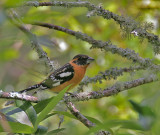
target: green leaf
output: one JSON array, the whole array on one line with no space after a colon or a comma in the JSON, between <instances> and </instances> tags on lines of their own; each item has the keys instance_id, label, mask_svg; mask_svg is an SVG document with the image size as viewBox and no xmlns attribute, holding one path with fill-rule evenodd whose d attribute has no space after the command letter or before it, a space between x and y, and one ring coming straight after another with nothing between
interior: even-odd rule
<instances>
[{"instance_id":1,"label":"green leaf","mask_svg":"<svg viewBox=\"0 0 160 135\"><path fill-rule=\"evenodd\" d=\"M62 129L56 129L51 131L46 134L47 135L57 134L58 133L66 129L64 128L60 128Z\"/></svg>"},{"instance_id":2,"label":"green leaf","mask_svg":"<svg viewBox=\"0 0 160 135\"><path fill-rule=\"evenodd\" d=\"M37 114L41 112L46 106L54 97L51 97L51 98L43 100L39 102L35 105L33 106Z\"/></svg>"},{"instance_id":3,"label":"green leaf","mask_svg":"<svg viewBox=\"0 0 160 135\"><path fill-rule=\"evenodd\" d=\"M53 115L54 114L59 114L69 117L73 119L77 119L76 120L78 119L73 115L67 112L58 111L54 111ZM85 117L94 123L98 124L102 124L100 121L94 118L87 116L85 116Z\"/></svg>"},{"instance_id":4,"label":"green leaf","mask_svg":"<svg viewBox=\"0 0 160 135\"><path fill-rule=\"evenodd\" d=\"M17 122L17 120L9 116L5 115L6 120L12 122Z\"/></svg>"},{"instance_id":5,"label":"green leaf","mask_svg":"<svg viewBox=\"0 0 160 135\"><path fill-rule=\"evenodd\" d=\"M15 133L22 133L29 134L33 133L33 128L27 125L19 123L20 122L11 122L6 121L2 122L7 124L6 125L10 125L8 126L10 127L12 132ZM5 124L2 125L4 126L0 125L0 132L9 132L11 131L7 128L3 129L4 128Z\"/></svg>"},{"instance_id":6,"label":"green leaf","mask_svg":"<svg viewBox=\"0 0 160 135\"><path fill-rule=\"evenodd\" d=\"M139 113L139 114L144 115L148 115L155 116L155 115L152 110L149 106L145 106L137 103L131 100L129 100L129 101L133 107L133 109Z\"/></svg>"},{"instance_id":7,"label":"green leaf","mask_svg":"<svg viewBox=\"0 0 160 135\"><path fill-rule=\"evenodd\" d=\"M56 114L57 113L51 113L47 115L43 120L44 120Z\"/></svg>"},{"instance_id":8,"label":"green leaf","mask_svg":"<svg viewBox=\"0 0 160 135\"><path fill-rule=\"evenodd\" d=\"M136 130L144 130L142 126L136 121L131 120L133 121L129 121L125 120L127 121L123 120L119 120L121 121L113 121L113 125L116 124L117 126L117 124L121 126L121 128L131 129Z\"/></svg>"},{"instance_id":9,"label":"green leaf","mask_svg":"<svg viewBox=\"0 0 160 135\"><path fill-rule=\"evenodd\" d=\"M67 86L65 89L60 92L57 96L53 98L41 112L37 118L37 119L34 126L35 126L35 130L36 130L38 125L46 116L58 103L62 98L63 97L65 93L68 89L70 86Z\"/></svg>"},{"instance_id":10,"label":"green leaf","mask_svg":"<svg viewBox=\"0 0 160 135\"><path fill-rule=\"evenodd\" d=\"M0 120L3 119L7 120L5 121L17 122L17 120L9 116L8 116L2 112L0 110Z\"/></svg>"},{"instance_id":11,"label":"green leaf","mask_svg":"<svg viewBox=\"0 0 160 135\"><path fill-rule=\"evenodd\" d=\"M74 119L77 119L75 116L67 112L61 111L54 111L54 113L63 115Z\"/></svg>"},{"instance_id":12,"label":"green leaf","mask_svg":"<svg viewBox=\"0 0 160 135\"><path fill-rule=\"evenodd\" d=\"M96 124L102 124L100 121L94 118L89 116L85 116L87 119Z\"/></svg>"},{"instance_id":13,"label":"green leaf","mask_svg":"<svg viewBox=\"0 0 160 135\"><path fill-rule=\"evenodd\" d=\"M68 112L58 111L54 111L54 113L63 115L77 120L77 118L73 115ZM85 117L94 123L98 124L102 124L100 121L92 117L86 116Z\"/></svg>"},{"instance_id":14,"label":"green leaf","mask_svg":"<svg viewBox=\"0 0 160 135\"><path fill-rule=\"evenodd\" d=\"M29 102L25 102L25 103L21 105L20 103L18 106L18 107L24 111L33 125L35 124L37 117L36 111L34 109L31 103Z\"/></svg>"},{"instance_id":15,"label":"green leaf","mask_svg":"<svg viewBox=\"0 0 160 135\"><path fill-rule=\"evenodd\" d=\"M67 112L55 111L54 112L47 115L46 116L43 120L44 120L54 115L58 114L62 115L75 119L77 119L75 116Z\"/></svg>"},{"instance_id":16,"label":"green leaf","mask_svg":"<svg viewBox=\"0 0 160 135\"><path fill-rule=\"evenodd\" d=\"M2 110L4 113L5 111L6 117L11 118L6 115L12 115L19 112L24 111L28 117L31 123L34 125L37 117L37 115L31 103L30 102L26 102L22 101L24 102L16 102L16 105L19 107L8 107Z\"/></svg>"},{"instance_id":17,"label":"green leaf","mask_svg":"<svg viewBox=\"0 0 160 135\"><path fill-rule=\"evenodd\" d=\"M133 108L139 115L139 122L143 127L144 129L149 130L152 126L156 119L156 117L152 110L149 106L145 106L137 103L131 100L129 100L129 101L133 107Z\"/></svg>"},{"instance_id":18,"label":"green leaf","mask_svg":"<svg viewBox=\"0 0 160 135\"><path fill-rule=\"evenodd\" d=\"M19 112L23 111L23 110L17 107L13 106L9 107L7 107L0 110L0 112L1 112L7 115L11 115L16 113Z\"/></svg>"},{"instance_id":19,"label":"green leaf","mask_svg":"<svg viewBox=\"0 0 160 135\"><path fill-rule=\"evenodd\" d=\"M36 111L34 110L33 106L30 106L30 108L28 108L25 112L27 115L32 124L34 125L36 121L37 117Z\"/></svg>"},{"instance_id":20,"label":"green leaf","mask_svg":"<svg viewBox=\"0 0 160 135\"><path fill-rule=\"evenodd\" d=\"M2 112L7 115L12 115L19 112L24 111L25 111L31 106L32 106L29 102L19 101L15 101L17 106L18 107L10 106L12 107L7 107L0 110Z\"/></svg>"},{"instance_id":21,"label":"green leaf","mask_svg":"<svg viewBox=\"0 0 160 135\"><path fill-rule=\"evenodd\" d=\"M38 126L37 131L36 130L35 135L42 135L46 134L46 133L48 129L49 128L47 128L43 126Z\"/></svg>"}]
</instances>

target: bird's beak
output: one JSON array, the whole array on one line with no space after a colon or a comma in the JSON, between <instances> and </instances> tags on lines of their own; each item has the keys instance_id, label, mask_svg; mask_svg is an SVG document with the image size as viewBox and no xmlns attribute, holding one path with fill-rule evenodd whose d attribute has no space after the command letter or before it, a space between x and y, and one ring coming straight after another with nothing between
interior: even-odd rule
<instances>
[{"instance_id":1,"label":"bird's beak","mask_svg":"<svg viewBox=\"0 0 160 135\"><path fill-rule=\"evenodd\" d=\"M87 64L89 64L95 60L96 59L91 58L93 57L88 57L87 62Z\"/></svg>"}]
</instances>

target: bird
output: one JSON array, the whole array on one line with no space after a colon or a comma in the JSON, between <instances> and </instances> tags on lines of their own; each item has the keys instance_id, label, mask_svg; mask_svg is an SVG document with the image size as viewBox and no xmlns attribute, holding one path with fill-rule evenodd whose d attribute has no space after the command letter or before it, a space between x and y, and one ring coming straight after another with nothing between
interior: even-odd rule
<instances>
[{"instance_id":1,"label":"bird","mask_svg":"<svg viewBox=\"0 0 160 135\"><path fill-rule=\"evenodd\" d=\"M74 56L72 60L71 60L63 66L56 70L52 73L45 79L41 82L31 86L25 89L18 92L19 93L27 93L29 91L39 88L40 90L44 90L48 89L52 91L57 93L64 89L65 87L70 86L68 89L68 91L72 89L79 84L85 75L86 71L87 68L94 59L93 58L83 54L79 54L75 56Z\"/></svg>"},{"instance_id":2,"label":"bird","mask_svg":"<svg viewBox=\"0 0 160 135\"><path fill-rule=\"evenodd\" d=\"M45 79L39 83L38 83L20 91L17 92L20 94L25 94L29 92L34 90L34 92L33 94L37 93L36 89L43 90L49 89L50 90L56 93L58 93L66 87L69 86L67 92L72 89L80 83L84 76L86 72L87 67L91 64L90 63L94 61L94 59L93 58L83 54L79 54L75 56L74 56L72 60L71 60L63 66L59 68L53 72ZM5 103L5 106L7 106L15 102L13 101L7 101L9 102Z\"/></svg>"}]
</instances>

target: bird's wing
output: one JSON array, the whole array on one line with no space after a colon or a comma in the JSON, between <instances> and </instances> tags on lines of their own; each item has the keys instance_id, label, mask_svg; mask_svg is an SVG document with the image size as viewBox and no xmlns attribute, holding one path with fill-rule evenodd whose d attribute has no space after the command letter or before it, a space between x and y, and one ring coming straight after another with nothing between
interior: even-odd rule
<instances>
[{"instance_id":1,"label":"bird's wing","mask_svg":"<svg viewBox=\"0 0 160 135\"><path fill-rule=\"evenodd\" d=\"M47 77L41 84L42 87L47 88L51 88L61 85L59 84L63 84L63 83L72 79L74 75L74 70L71 64L68 63L66 64L60 68L56 70Z\"/></svg>"}]
</instances>

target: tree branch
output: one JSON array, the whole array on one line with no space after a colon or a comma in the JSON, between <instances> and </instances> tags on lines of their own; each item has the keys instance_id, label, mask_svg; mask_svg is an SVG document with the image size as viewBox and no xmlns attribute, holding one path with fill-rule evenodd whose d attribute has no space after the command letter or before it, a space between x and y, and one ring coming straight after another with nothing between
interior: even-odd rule
<instances>
[{"instance_id":1,"label":"tree branch","mask_svg":"<svg viewBox=\"0 0 160 135\"><path fill-rule=\"evenodd\" d=\"M81 87L78 87L78 91L82 90L84 85L88 85L90 83L95 83L97 82L102 83L102 80L109 80L113 79L116 80L118 76L122 76L124 72L134 72L136 69L136 71L144 69L144 67L138 66L132 66L134 67L125 68L127 67L123 68L118 69L116 66L116 68L112 68L103 72L99 72L98 75L95 76L91 78L89 77L85 77L83 81L81 82L79 86Z\"/></svg>"},{"instance_id":2,"label":"tree branch","mask_svg":"<svg viewBox=\"0 0 160 135\"><path fill-rule=\"evenodd\" d=\"M86 127L90 128L95 126L95 123L93 123L87 119L84 115L82 115L72 102L66 102L66 105L67 107L74 116L83 123Z\"/></svg>"},{"instance_id":3,"label":"tree branch","mask_svg":"<svg viewBox=\"0 0 160 135\"><path fill-rule=\"evenodd\" d=\"M0 98L11 99L15 99L19 100L32 102L37 103L38 102L38 98L36 97L24 94L21 94L17 92L3 92L1 89L0 92Z\"/></svg>"},{"instance_id":4,"label":"tree branch","mask_svg":"<svg viewBox=\"0 0 160 135\"><path fill-rule=\"evenodd\" d=\"M90 128L97 126L95 125L97 124L93 123L89 120L83 115L82 115L72 102L65 102L67 107L73 115L87 127ZM96 134L99 135L112 135L107 131L100 131Z\"/></svg>"},{"instance_id":5,"label":"tree branch","mask_svg":"<svg viewBox=\"0 0 160 135\"><path fill-rule=\"evenodd\" d=\"M36 35L31 32L23 23L19 18L17 14L14 10L12 10L9 17L14 24L28 36L31 42L33 49L35 49L38 54L38 55L40 59L44 59L45 65L50 68L50 72L51 71L55 70L53 61L51 61L47 55L47 54L42 48L38 42L37 39Z\"/></svg>"},{"instance_id":6,"label":"tree branch","mask_svg":"<svg viewBox=\"0 0 160 135\"><path fill-rule=\"evenodd\" d=\"M155 75L151 75L143 78L140 78L135 80L122 83L117 83L112 86L107 88L102 91L103 90L87 92L82 92L74 95L66 96L65 97L64 101L68 102L77 101L83 101L91 99L99 99L99 98L111 96L119 93L120 92L125 91L123 90L128 90L135 87L140 86L144 84L145 84L158 81L158 79ZM26 97L25 98L24 94L20 94L16 92L4 92L0 91L0 98L13 99L23 100L33 102L39 102L38 98L32 96L26 95Z\"/></svg>"},{"instance_id":7,"label":"tree branch","mask_svg":"<svg viewBox=\"0 0 160 135\"><path fill-rule=\"evenodd\" d=\"M46 2L38 2L30 1L26 3L25 6L36 6L34 7L43 6L59 6L68 8L77 7L84 7L89 8L87 9L91 12L89 16L90 17L92 15L96 15L101 16L106 19L112 19L117 22L120 26L120 27L124 32L124 30L128 33L133 33L131 32L135 31L137 32L139 37L148 39L149 42L153 45L154 45L154 49L155 53L160 53L160 40L158 36L151 33L147 32L147 28L142 28L143 26L144 25L139 23L141 22L137 22L133 19L129 17L125 17L117 15L118 14L113 13L108 10L103 9L102 6L96 6L87 1L79 2L66 2L62 1Z\"/></svg>"},{"instance_id":8,"label":"tree branch","mask_svg":"<svg viewBox=\"0 0 160 135\"><path fill-rule=\"evenodd\" d=\"M99 48L106 51L110 51L113 54L117 54L122 56L123 57L127 58L129 60L133 60L131 61L139 63L142 67L147 68L148 68L148 67L152 69L159 70L160 68L159 66L152 63L151 59L147 58L143 58L138 55L138 53L134 53L136 52L134 50L119 48L115 45L113 45L110 41L106 42L100 41L101 40L96 40L84 33L83 33L76 31L71 30L63 27L51 24L39 22L35 22L37 23L33 23L33 25L36 25L49 28L49 29L53 29L64 32L71 35L77 37L75 38L80 39L89 43L93 45L92 46L91 48Z\"/></svg>"},{"instance_id":9,"label":"tree branch","mask_svg":"<svg viewBox=\"0 0 160 135\"><path fill-rule=\"evenodd\" d=\"M120 92L125 91L123 90L128 90L135 87L140 86L144 84L150 83L153 82L158 81L157 77L155 75L152 75L148 76L144 78L140 78L135 80L122 83L117 83L112 86L107 88L102 91L101 90L97 91L86 92L82 92L71 96L66 97L65 100L70 101L83 101L93 99L98 99L104 97L106 97L118 94Z\"/></svg>"}]
</instances>

